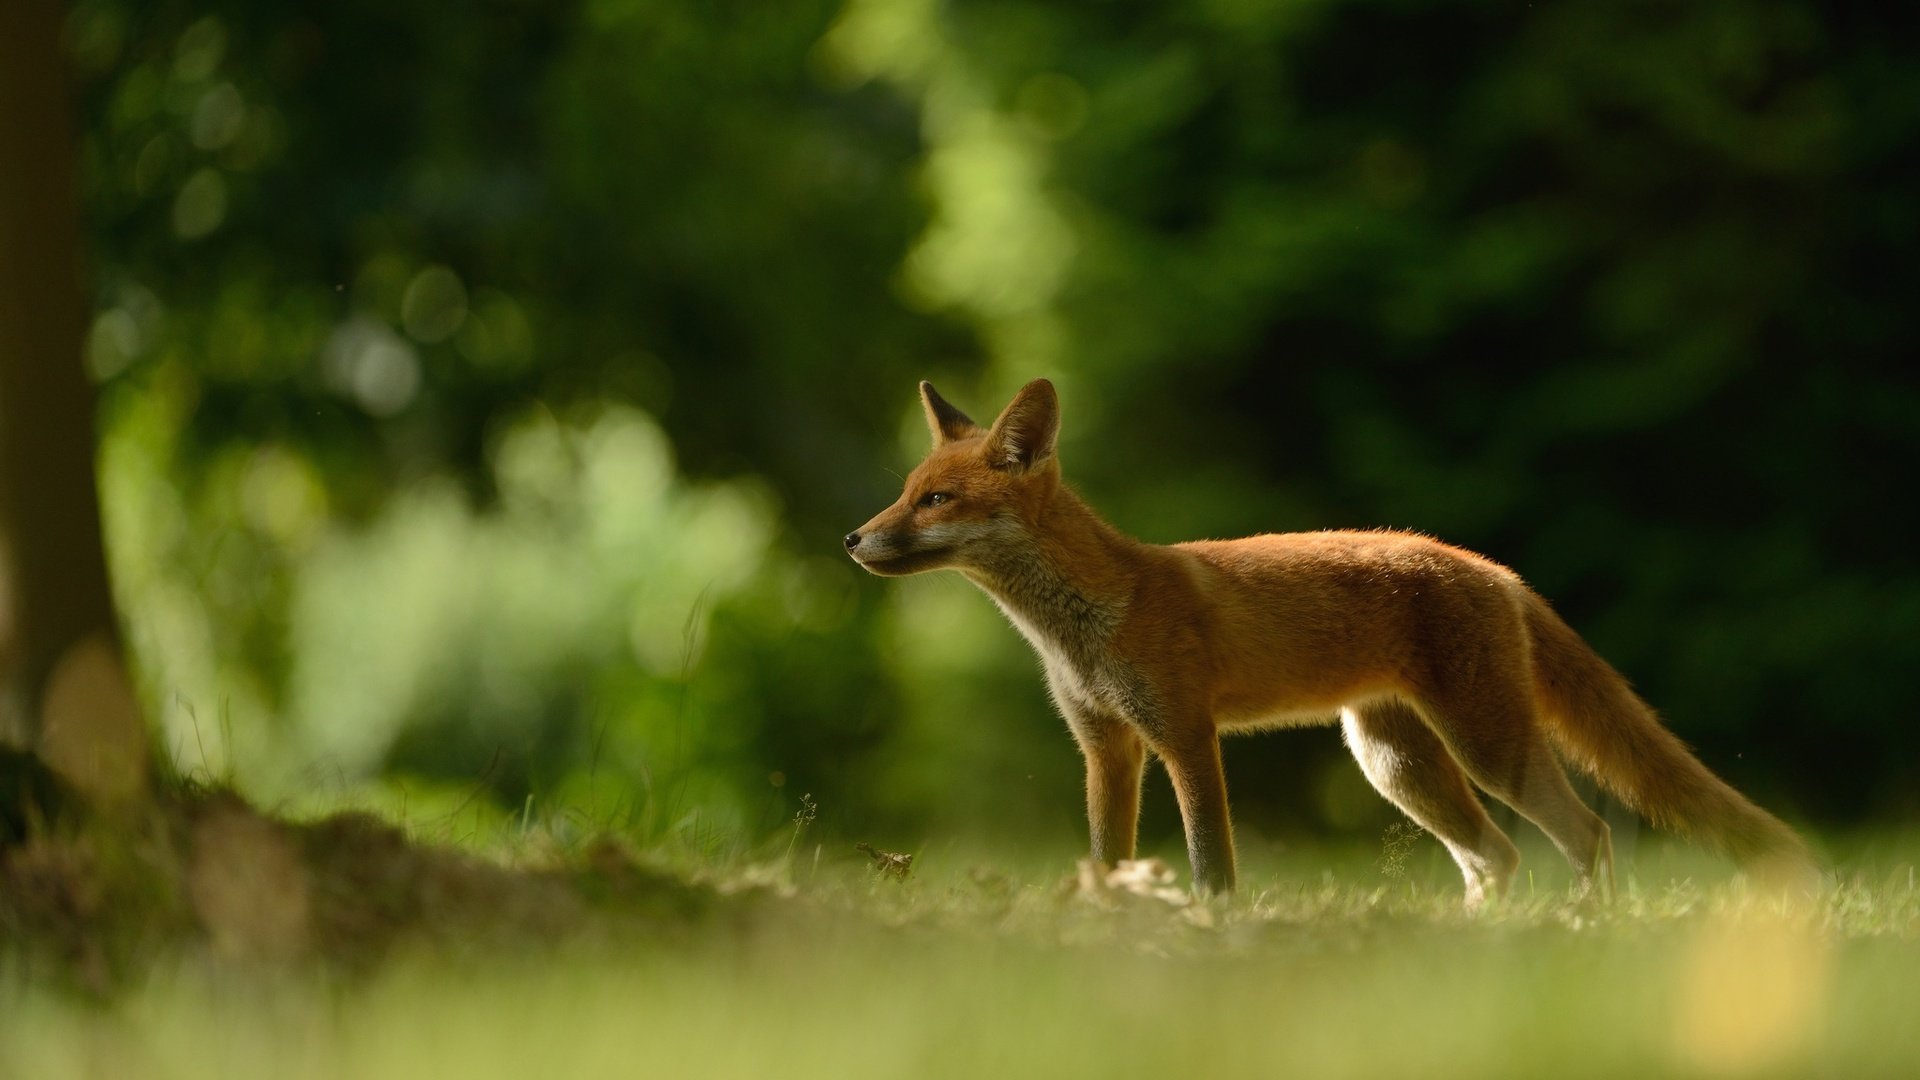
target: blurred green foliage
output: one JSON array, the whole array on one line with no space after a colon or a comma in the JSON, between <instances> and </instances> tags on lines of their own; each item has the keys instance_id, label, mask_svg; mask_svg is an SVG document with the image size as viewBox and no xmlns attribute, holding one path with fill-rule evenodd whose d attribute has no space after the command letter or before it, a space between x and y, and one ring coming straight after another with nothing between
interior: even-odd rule
<instances>
[{"instance_id":1,"label":"blurred green foliage","mask_svg":"<svg viewBox=\"0 0 1920 1080\"><path fill-rule=\"evenodd\" d=\"M1834 822L1915 809L1912 644L1920 635L1920 573L1909 551L1920 392L1912 367L1920 91L1911 14L1885 5L1574 0L1533 7L1368 0L1219 0L1195 5L823 0L757 5L661 0L447 4L81 0L72 9L97 294L88 361L103 386L103 478L114 564L148 693L177 760L279 798L319 788L473 788L509 810L530 798L675 827L697 820L767 829L811 791L829 822L880 837L935 829L1012 836L1078 830L1078 765L1019 638L958 578L876 582L839 558L836 537L886 503L923 444L912 381L927 375L978 416L1038 373L1062 385L1067 471L1117 523L1151 540L1365 524L1421 529L1486 552L1526 574L1728 776L1774 806ZM1233 744L1227 756L1245 829L1385 822L1330 738L1300 733ZM1150 830L1172 820L1160 790Z\"/></svg>"}]
</instances>

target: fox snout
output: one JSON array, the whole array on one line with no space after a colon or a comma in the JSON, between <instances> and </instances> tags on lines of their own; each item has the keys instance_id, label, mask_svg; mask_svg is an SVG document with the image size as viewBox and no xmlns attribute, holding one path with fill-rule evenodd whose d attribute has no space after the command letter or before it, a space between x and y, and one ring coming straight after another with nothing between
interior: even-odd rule
<instances>
[{"instance_id":1,"label":"fox snout","mask_svg":"<svg viewBox=\"0 0 1920 1080\"><path fill-rule=\"evenodd\" d=\"M883 559L895 554L896 544L892 543L885 530L877 526L875 522L870 522L860 528L846 534L842 540L849 557L871 572L877 572L872 564L876 559Z\"/></svg>"},{"instance_id":2,"label":"fox snout","mask_svg":"<svg viewBox=\"0 0 1920 1080\"><path fill-rule=\"evenodd\" d=\"M861 529L846 534L843 540L846 551L854 561L870 572L885 575L885 564L903 554L903 545L894 537L870 524Z\"/></svg>"},{"instance_id":3,"label":"fox snout","mask_svg":"<svg viewBox=\"0 0 1920 1080\"><path fill-rule=\"evenodd\" d=\"M953 565L957 537L948 534L953 530L905 525L884 515L842 538L850 557L868 571L880 576L903 576Z\"/></svg>"},{"instance_id":4,"label":"fox snout","mask_svg":"<svg viewBox=\"0 0 1920 1080\"><path fill-rule=\"evenodd\" d=\"M888 542L885 529L877 523L876 519L845 535L843 540L846 551L855 561L865 564L872 558L884 556L893 545Z\"/></svg>"}]
</instances>

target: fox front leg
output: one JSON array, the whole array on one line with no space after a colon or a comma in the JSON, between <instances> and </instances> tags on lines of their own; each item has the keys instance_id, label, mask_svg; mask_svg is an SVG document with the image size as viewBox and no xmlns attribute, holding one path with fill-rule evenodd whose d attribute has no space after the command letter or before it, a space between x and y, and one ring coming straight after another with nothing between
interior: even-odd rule
<instances>
[{"instance_id":1,"label":"fox front leg","mask_svg":"<svg viewBox=\"0 0 1920 1080\"><path fill-rule=\"evenodd\" d=\"M1177 734L1153 747L1165 764L1182 813L1195 890L1203 893L1218 894L1232 891L1236 881L1234 848L1218 736L1210 729Z\"/></svg>"},{"instance_id":2,"label":"fox front leg","mask_svg":"<svg viewBox=\"0 0 1920 1080\"><path fill-rule=\"evenodd\" d=\"M1086 767L1086 797L1092 858L1108 866L1135 857L1140 788L1144 759L1144 742L1132 727L1117 719L1075 709L1067 719L1083 754Z\"/></svg>"}]
</instances>

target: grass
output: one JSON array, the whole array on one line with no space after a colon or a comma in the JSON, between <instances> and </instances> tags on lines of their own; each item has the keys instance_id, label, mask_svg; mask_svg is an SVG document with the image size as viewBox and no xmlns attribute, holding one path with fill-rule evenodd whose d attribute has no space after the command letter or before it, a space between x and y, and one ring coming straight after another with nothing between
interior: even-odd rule
<instances>
[{"instance_id":1,"label":"grass","mask_svg":"<svg viewBox=\"0 0 1920 1080\"><path fill-rule=\"evenodd\" d=\"M1841 853L1837 884L1815 903L1788 906L1725 879L1725 869L1677 850L1642 844L1620 899L1606 906L1573 903L1552 883L1525 884L1496 912L1460 912L1457 883L1429 840L1393 836L1368 850L1251 852L1241 894L1216 903L1068 878L1064 860L1025 862L929 851L904 882L874 873L841 842L816 862L816 839L796 829L730 859L659 851L657 861L703 881L715 905L627 933L592 928L541 946L402 949L366 973L231 961L191 948L155 961L135 984L100 1002L0 974L0 1077L606 1077L1349 1076L1903 1076L1920 1074L1920 905L1911 840L1882 841ZM524 818L494 846L533 861Z\"/></svg>"}]
</instances>

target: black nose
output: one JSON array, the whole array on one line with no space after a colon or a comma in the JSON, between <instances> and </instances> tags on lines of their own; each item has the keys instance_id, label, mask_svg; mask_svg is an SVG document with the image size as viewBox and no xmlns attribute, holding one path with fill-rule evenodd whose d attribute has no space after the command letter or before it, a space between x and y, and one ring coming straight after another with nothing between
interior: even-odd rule
<instances>
[{"instance_id":1,"label":"black nose","mask_svg":"<svg viewBox=\"0 0 1920 1080\"><path fill-rule=\"evenodd\" d=\"M850 550L858 546L861 540L861 535L857 532L848 533L844 538L844 543L846 548Z\"/></svg>"}]
</instances>

